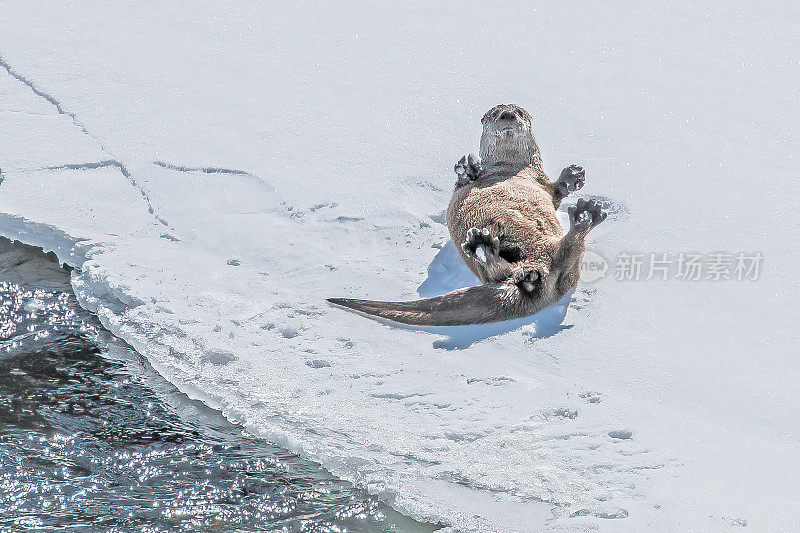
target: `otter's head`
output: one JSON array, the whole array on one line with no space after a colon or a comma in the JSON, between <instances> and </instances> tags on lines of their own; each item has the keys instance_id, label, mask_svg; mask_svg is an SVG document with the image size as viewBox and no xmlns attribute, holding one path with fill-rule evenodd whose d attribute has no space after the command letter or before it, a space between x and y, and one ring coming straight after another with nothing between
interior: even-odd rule
<instances>
[{"instance_id":1,"label":"otter's head","mask_svg":"<svg viewBox=\"0 0 800 533\"><path fill-rule=\"evenodd\" d=\"M483 161L489 163L504 163L518 165L533 165L541 168L541 158L538 145L532 132L530 114L522 108L513 104L500 104L489 110L482 118L483 130L480 145L480 156Z\"/></svg>"}]
</instances>

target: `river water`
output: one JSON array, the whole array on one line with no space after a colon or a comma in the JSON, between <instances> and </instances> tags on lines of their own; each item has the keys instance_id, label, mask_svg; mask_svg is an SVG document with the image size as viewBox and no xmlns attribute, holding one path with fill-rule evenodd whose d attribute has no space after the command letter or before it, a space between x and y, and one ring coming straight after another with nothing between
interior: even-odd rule
<instances>
[{"instance_id":1,"label":"river water","mask_svg":"<svg viewBox=\"0 0 800 533\"><path fill-rule=\"evenodd\" d=\"M437 527L413 521L348 483L337 479L319 466L265 441L251 436L202 403L190 399L165 380L138 353L103 329L96 317L79 307L70 287L69 272L59 266L54 255L0 237L0 532L29 530L141 532L186 531L430 532Z\"/></svg>"}]
</instances>

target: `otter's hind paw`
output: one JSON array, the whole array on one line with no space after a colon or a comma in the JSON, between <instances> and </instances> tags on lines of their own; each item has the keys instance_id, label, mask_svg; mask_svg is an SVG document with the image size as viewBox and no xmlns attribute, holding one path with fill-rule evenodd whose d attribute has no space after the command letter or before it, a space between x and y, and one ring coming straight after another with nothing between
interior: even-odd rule
<instances>
[{"instance_id":1,"label":"otter's hind paw","mask_svg":"<svg viewBox=\"0 0 800 533\"><path fill-rule=\"evenodd\" d=\"M523 291L529 295L532 295L539 287L541 279L539 273L535 270L534 270L527 273L522 279L517 282L517 284Z\"/></svg>"},{"instance_id":2,"label":"otter's hind paw","mask_svg":"<svg viewBox=\"0 0 800 533\"><path fill-rule=\"evenodd\" d=\"M557 190L562 197L566 197L569 193L574 192L582 188L585 182L585 170L580 166L574 164L563 169L558 180L556 181L555 186Z\"/></svg>"},{"instance_id":3,"label":"otter's hind paw","mask_svg":"<svg viewBox=\"0 0 800 533\"><path fill-rule=\"evenodd\" d=\"M598 225L606 219L607 213L603 212L600 203L593 199L587 200L580 198L575 205L569 207L568 212L571 225L571 229L581 232L586 232Z\"/></svg>"},{"instance_id":4,"label":"otter's hind paw","mask_svg":"<svg viewBox=\"0 0 800 533\"><path fill-rule=\"evenodd\" d=\"M463 156L454 166L454 170L457 176L456 185L457 188L468 184L481 178L484 171L480 157L479 157L472 154Z\"/></svg>"},{"instance_id":5,"label":"otter's hind paw","mask_svg":"<svg viewBox=\"0 0 800 533\"><path fill-rule=\"evenodd\" d=\"M468 255L482 262L487 262L494 259L498 256L500 249L500 241L497 237L493 237L487 228L482 230L474 227L467 231L467 237L464 243L462 243L462 250Z\"/></svg>"}]
</instances>

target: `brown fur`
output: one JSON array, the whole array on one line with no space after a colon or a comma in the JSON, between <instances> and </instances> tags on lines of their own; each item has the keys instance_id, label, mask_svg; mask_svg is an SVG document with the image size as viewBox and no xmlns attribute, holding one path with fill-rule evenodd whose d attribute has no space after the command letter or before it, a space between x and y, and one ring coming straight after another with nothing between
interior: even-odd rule
<instances>
[{"instance_id":1,"label":"brown fur","mask_svg":"<svg viewBox=\"0 0 800 533\"><path fill-rule=\"evenodd\" d=\"M365 313L405 323L424 325L453 325L492 322L528 316L556 302L578 282L585 235L605 218L596 203L579 201L578 209L570 209L571 230L565 235L556 215L556 210L568 191L582 186L583 172L579 167L567 167L558 182L551 182L543 171L538 145L532 133L530 114L515 105L499 105L487 112L483 119L484 130L481 142L481 162L461 173L447 212L448 229L466 264L485 285L460 290L439 297L409 302L385 302L334 298L330 301ZM500 254L487 254L484 261L461 247L472 228L485 229L500 242ZM565 185L565 173L579 171L579 184ZM465 157L459 164L467 165Z\"/></svg>"},{"instance_id":2,"label":"brown fur","mask_svg":"<svg viewBox=\"0 0 800 533\"><path fill-rule=\"evenodd\" d=\"M489 265L468 254L458 247L463 260L483 283L514 283L534 269L544 281L545 299L553 304L566 292L556 287L561 270L556 259L562 256L563 230L557 218L552 193L536 179L531 168L526 167L512 177L506 178L499 176L481 180L470 186L463 187L455 191L447 213L448 228L454 243L463 243L470 228L488 228L491 234L501 239L501 248L518 248L522 259L513 262L503 261L497 266ZM536 301L529 301L534 307L541 308Z\"/></svg>"}]
</instances>

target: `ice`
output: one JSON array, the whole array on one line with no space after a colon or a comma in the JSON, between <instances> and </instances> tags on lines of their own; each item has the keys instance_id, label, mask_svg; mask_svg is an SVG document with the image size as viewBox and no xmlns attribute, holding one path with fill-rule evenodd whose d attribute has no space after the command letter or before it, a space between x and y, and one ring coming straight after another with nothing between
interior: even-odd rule
<instances>
[{"instance_id":1,"label":"ice","mask_svg":"<svg viewBox=\"0 0 800 533\"><path fill-rule=\"evenodd\" d=\"M377 493L402 512L469 531L600 530L720 531L797 529L800 414L800 366L796 359L798 232L795 210L797 146L798 6L786 3L694 7L614 2L595 7L463 4L327 5L108 4L79 1L5 6L0 30L0 234L53 250L75 269L72 282L80 301L183 390L258 433ZM342 296L395 300L430 296L477 282L463 267L442 223L458 158L477 149L482 113L497 102L517 102L530 112L549 176L576 162L588 170L581 196L601 199L611 216L589 235L588 248L613 264L602 281L582 284L555 307L512 324L430 331L393 326L327 305L324 298ZM612 259L621 253L713 253L762 252L759 281L617 281Z\"/></svg>"}]
</instances>

